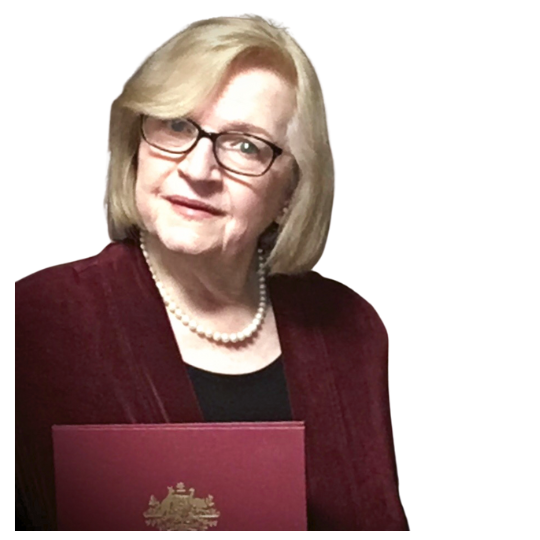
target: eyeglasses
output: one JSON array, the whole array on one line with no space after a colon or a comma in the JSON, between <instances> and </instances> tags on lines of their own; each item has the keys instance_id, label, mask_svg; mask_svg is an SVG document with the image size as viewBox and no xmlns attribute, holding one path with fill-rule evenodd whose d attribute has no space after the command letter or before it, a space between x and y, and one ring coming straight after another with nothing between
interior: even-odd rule
<instances>
[{"instance_id":1,"label":"eyeglasses","mask_svg":"<svg viewBox=\"0 0 540 540\"><path fill-rule=\"evenodd\" d=\"M147 143L161 150L172 154L185 155L195 148L198 142L205 137L211 140L213 144L213 151L216 161L222 168L234 173L252 177L261 176L268 171L278 156L282 154L283 150L274 144L257 136L241 132L229 132L213 133L205 131L195 122L186 118L166 119L160 119L148 116L143 116L141 124L141 135Z\"/></svg>"}]
</instances>

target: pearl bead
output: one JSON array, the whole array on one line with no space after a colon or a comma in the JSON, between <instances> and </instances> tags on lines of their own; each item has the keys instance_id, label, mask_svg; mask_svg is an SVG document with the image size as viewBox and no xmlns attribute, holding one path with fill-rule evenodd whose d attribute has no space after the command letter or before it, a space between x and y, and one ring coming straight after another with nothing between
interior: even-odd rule
<instances>
[{"instance_id":1,"label":"pearl bead","mask_svg":"<svg viewBox=\"0 0 540 540\"><path fill-rule=\"evenodd\" d=\"M229 336L232 343L236 343L238 341L238 337L236 333L234 333Z\"/></svg>"},{"instance_id":2,"label":"pearl bead","mask_svg":"<svg viewBox=\"0 0 540 540\"><path fill-rule=\"evenodd\" d=\"M219 342L221 339L221 334L219 332L215 332L213 335L213 337L214 341Z\"/></svg>"}]
</instances>

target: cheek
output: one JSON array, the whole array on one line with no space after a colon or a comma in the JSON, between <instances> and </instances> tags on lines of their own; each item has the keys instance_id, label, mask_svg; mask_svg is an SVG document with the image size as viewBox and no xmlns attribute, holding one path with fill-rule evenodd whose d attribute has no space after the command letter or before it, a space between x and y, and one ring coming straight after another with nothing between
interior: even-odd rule
<instances>
[{"instance_id":1,"label":"cheek","mask_svg":"<svg viewBox=\"0 0 540 540\"><path fill-rule=\"evenodd\" d=\"M281 170L277 170L272 180L267 187L266 192L266 207L273 220L280 212L290 197L292 191L291 187L292 179L292 166L288 165Z\"/></svg>"},{"instance_id":2,"label":"cheek","mask_svg":"<svg viewBox=\"0 0 540 540\"><path fill-rule=\"evenodd\" d=\"M264 180L258 187L256 184L248 191L233 198L238 215L242 215L245 221L249 222L248 226L254 226L262 232L279 214L286 200L288 193L288 177L279 176L275 176Z\"/></svg>"},{"instance_id":3,"label":"cheek","mask_svg":"<svg viewBox=\"0 0 540 540\"><path fill-rule=\"evenodd\" d=\"M137 191L147 191L151 189L156 180L157 176L156 165L152 162L154 161L145 154L144 150L140 149L139 151L137 168L136 187Z\"/></svg>"},{"instance_id":4,"label":"cheek","mask_svg":"<svg viewBox=\"0 0 540 540\"><path fill-rule=\"evenodd\" d=\"M137 173L135 188L135 196L136 204L137 208L141 214L146 213L149 201L149 198L151 190L151 185L150 178L144 168L145 167L139 167Z\"/></svg>"},{"instance_id":5,"label":"cheek","mask_svg":"<svg viewBox=\"0 0 540 540\"><path fill-rule=\"evenodd\" d=\"M147 155L147 151L141 143L138 156L137 172L135 190L136 200L137 206L148 204L150 197L158 192L161 186L170 172L170 168L167 163L163 163L158 159Z\"/></svg>"},{"instance_id":6,"label":"cheek","mask_svg":"<svg viewBox=\"0 0 540 540\"><path fill-rule=\"evenodd\" d=\"M160 174L158 168L155 163L156 160L144 155L144 151L139 150L137 171L135 187L135 205L144 225L147 229L152 231L154 228L154 223L158 214L156 194L160 184Z\"/></svg>"}]
</instances>

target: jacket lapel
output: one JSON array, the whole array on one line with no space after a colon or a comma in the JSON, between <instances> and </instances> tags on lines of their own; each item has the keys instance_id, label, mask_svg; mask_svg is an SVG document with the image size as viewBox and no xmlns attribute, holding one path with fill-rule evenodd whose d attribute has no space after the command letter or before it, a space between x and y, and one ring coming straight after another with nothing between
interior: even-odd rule
<instances>
[{"instance_id":1,"label":"jacket lapel","mask_svg":"<svg viewBox=\"0 0 540 540\"><path fill-rule=\"evenodd\" d=\"M110 251L110 256L101 258L103 282L111 318L110 323L114 329L114 342L120 344L120 357L114 361L126 394L130 395L137 408L131 413L135 418L131 420L140 423L176 423L203 422L203 417L193 388L176 343L164 305L139 248L135 243L115 244L115 249Z\"/></svg>"},{"instance_id":2,"label":"jacket lapel","mask_svg":"<svg viewBox=\"0 0 540 540\"><path fill-rule=\"evenodd\" d=\"M274 308L287 380L292 411L294 420L305 421L307 483L309 507L308 514L312 526L324 527L325 516L330 516L334 523L349 523L351 519L351 507L349 503L357 498L351 466L350 447L338 390L332 363L339 360L340 352L331 336L335 323L329 310L331 300L317 296L319 286L311 281L316 274L311 273L301 276L277 276L270 280L269 288ZM332 479L332 486L327 482Z\"/></svg>"}]
</instances>

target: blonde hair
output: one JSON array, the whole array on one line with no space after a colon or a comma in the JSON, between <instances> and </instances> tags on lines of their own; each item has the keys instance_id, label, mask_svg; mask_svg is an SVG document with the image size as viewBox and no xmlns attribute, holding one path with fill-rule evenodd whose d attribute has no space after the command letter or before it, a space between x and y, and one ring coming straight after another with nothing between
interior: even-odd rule
<instances>
[{"instance_id":1,"label":"blonde hair","mask_svg":"<svg viewBox=\"0 0 540 540\"><path fill-rule=\"evenodd\" d=\"M122 93L114 102L111 108L109 142L110 158L105 202L110 238L117 242L136 236L143 225L135 204L135 187L141 116L148 115L163 118L171 118L188 115L207 99L225 79L231 67L247 61L270 66L295 84L296 92L296 109L288 130L289 145L295 160L295 186L287 211L271 244L268 263L270 273L296 273L311 270L321 256L328 236L333 198L334 170L327 130L325 111L321 88L312 64L293 38L284 29L257 16L215 18L196 22L172 38L150 55L125 85Z\"/></svg>"}]
</instances>

